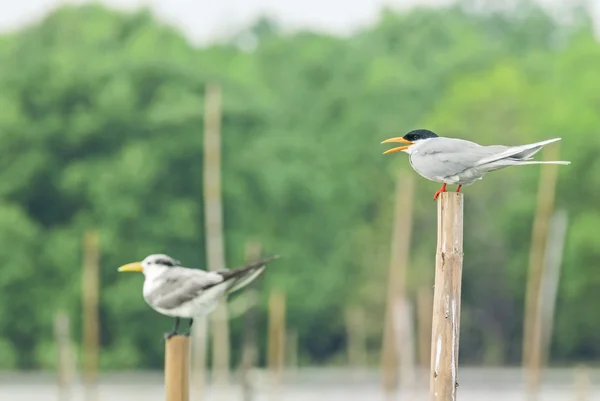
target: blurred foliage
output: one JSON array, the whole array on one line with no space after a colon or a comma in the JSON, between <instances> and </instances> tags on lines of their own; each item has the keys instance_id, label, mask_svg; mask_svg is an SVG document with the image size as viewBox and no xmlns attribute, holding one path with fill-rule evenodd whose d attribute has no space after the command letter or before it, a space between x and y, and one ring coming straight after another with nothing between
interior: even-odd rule
<instances>
[{"instance_id":1,"label":"blurred foliage","mask_svg":"<svg viewBox=\"0 0 600 401\"><path fill-rule=\"evenodd\" d=\"M600 221L599 136L595 134L600 124L600 48L586 14L575 8L563 12L569 23L553 18L528 2L494 10L467 2L440 9L419 8L400 14L384 8L377 23L345 39L308 32L287 34L266 18L238 34L229 42L195 50L178 32L160 24L146 11L124 14L93 6L60 8L36 25L0 38L0 237L5 245L0 251L4 266L0 279L0 347L3 367L35 368L52 364L52 320L56 309L70 310L76 338L80 339L82 238L85 229L98 228L101 238L101 313L102 365L106 368L161 367L164 333L171 323L147 307L141 297L142 276L116 274L118 265L164 251L190 266L202 267L205 261L202 192L202 114L205 83L218 81L223 87L223 190L227 261L230 266L242 265L245 242L258 239L266 252L284 255L263 277L261 308L261 348L265 348L266 301L270 287L287 291L288 325L298 330L301 360L323 364L346 352L344 313L348 305L360 305L367 311L370 352L378 354L382 329L395 181L398 174L414 174L403 155L382 157L380 141L418 127L485 143L521 144L561 135L561 158L575 162L561 170L556 205L569 211L570 222L561 279L552 356L556 362L600 357L600 325L594 312L598 301L600 238L594 231ZM461 360L467 363L515 363L519 361L525 283L539 166L500 171L466 190L465 252ZM410 280L412 297L420 286L432 286L437 210L430 198L439 185L419 178L414 212ZM242 324L239 318L232 321L233 364L239 358Z\"/></svg>"}]
</instances>

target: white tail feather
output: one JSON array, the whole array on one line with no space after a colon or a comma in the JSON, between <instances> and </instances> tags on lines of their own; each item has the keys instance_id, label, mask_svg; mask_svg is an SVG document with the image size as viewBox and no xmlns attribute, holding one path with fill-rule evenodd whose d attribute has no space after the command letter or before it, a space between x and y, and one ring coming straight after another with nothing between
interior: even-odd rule
<instances>
[{"instance_id":1,"label":"white tail feather","mask_svg":"<svg viewBox=\"0 0 600 401\"><path fill-rule=\"evenodd\" d=\"M525 145L515 146L511 147L500 153L481 159L478 163L478 165L481 165L493 162L510 157L534 148L540 148L547 144L555 142L561 140L561 138L555 138L543 141ZM530 157L538 151L526 156Z\"/></svg>"},{"instance_id":2,"label":"white tail feather","mask_svg":"<svg viewBox=\"0 0 600 401\"><path fill-rule=\"evenodd\" d=\"M535 164L551 164L564 165L568 165L572 163L569 161L515 161L514 163L518 165Z\"/></svg>"}]
</instances>

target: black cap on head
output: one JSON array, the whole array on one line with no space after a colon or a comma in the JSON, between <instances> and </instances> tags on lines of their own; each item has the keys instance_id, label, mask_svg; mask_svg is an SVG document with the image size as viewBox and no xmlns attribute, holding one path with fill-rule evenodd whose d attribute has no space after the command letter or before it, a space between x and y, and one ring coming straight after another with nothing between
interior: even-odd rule
<instances>
[{"instance_id":1,"label":"black cap on head","mask_svg":"<svg viewBox=\"0 0 600 401\"><path fill-rule=\"evenodd\" d=\"M407 133L403 138L411 142L415 142L416 141L425 139L438 137L438 135L433 132L429 130L423 129L416 129L418 130L413 130Z\"/></svg>"},{"instance_id":2,"label":"black cap on head","mask_svg":"<svg viewBox=\"0 0 600 401\"><path fill-rule=\"evenodd\" d=\"M156 255L151 255L146 258L147 263L157 265L169 267L180 266L180 262L169 256L164 254L154 254Z\"/></svg>"}]
</instances>

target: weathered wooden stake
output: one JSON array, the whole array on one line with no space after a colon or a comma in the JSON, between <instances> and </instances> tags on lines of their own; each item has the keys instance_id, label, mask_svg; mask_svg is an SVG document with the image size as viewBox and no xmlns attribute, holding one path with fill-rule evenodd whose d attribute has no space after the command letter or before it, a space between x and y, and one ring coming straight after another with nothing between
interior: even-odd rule
<instances>
[{"instance_id":1,"label":"weathered wooden stake","mask_svg":"<svg viewBox=\"0 0 600 401\"><path fill-rule=\"evenodd\" d=\"M71 338L70 321L68 314L63 311L58 311L54 318L54 331L56 344L57 356L58 395L58 401L67 401L71 399L75 370L75 365Z\"/></svg>"},{"instance_id":2,"label":"weathered wooden stake","mask_svg":"<svg viewBox=\"0 0 600 401\"><path fill-rule=\"evenodd\" d=\"M193 328L191 340L192 343L191 348L192 357L191 370L191 397L193 401L202 401L205 395L206 379L206 357L208 337L208 319L205 315L204 317L195 318Z\"/></svg>"},{"instance_id":3,"label":"weathered wooden stake","mask_svg":"<svg viewBox=\"0 0 600 401\"><path fill-rule=\"evenodd\" d=\"M244 317L244 326L242 352L240 372L243 396L243 401L251 401L255 399L255 388L251 373L257 364L258 356L257 338L259 311L255 301L259 296L257 288L258 281L254 281L246 287L245 294L249 297L249 301L254 303L247 310ZM245 262L250 263L260 258L262 246L257 242L247 242L245 252Z\"/></svg>"},{"instance_id":4,"label":"weathered wooden stake","mask_svg":"<svg viewBox=\"0 0 600 401\"><path fill-rule=\"evenodd\" d=\"M293 329L291 330L287 330L287 333L285 341L286 346L285 359L285 365L288 371L295 371L298 367L298 334L297 330Z\"/></svg>"},{"instance_id":5,"label":"weathered wooden stake","mask_svg":"<svg viewBox=\"0 0 600 401\"><path fill-rule=\"evenodd\" d=\"M542 365L548 364L549 359L550 349L553 331L554 317L563 254L563 250L566 236L568 221L567 211L563 210L558 210L552 217L546 246L544 275L541 288L541 299L540 306L542 309L540 314L541 324L539 328L541 332L535 336L541 338L541 346L540 361Z\"/></svg>"},{"instance_id":6,"label":"weathered wooden stake","mask_svg":"<svg viewBox=\"0 0 600 401\"><path fill-rule=\"evenodd\" d=\"M399 375L401 379L401 394L408 399L414 399L416 387L415 354L414 329L414 323L411 303L405 298L403 299L397 299L394 305L394 319L393 319L395 338L403 340L396 342L396 350L399 360Z\"/></svg>"},{"instance_id":7,"label":"weathered wooden stake","mask_svg":"<svg viewBox=\"0 0 600 401\"><path fill-rule=\"evenodd\" d=\"M536 213L534 221L529 261L529 272L527 280L524 320L523 349L523 363L527 377L527 387L528 399L532 401L538 398L539 388L541 377L541 327L542 321L541 317L542 305L541 293L544 273L544 264L546 244L550 220L553 210L558 170L558 166L550 164L541 166L540 181L538 192ZM560 146L556 145L544 150L544 160L557 160Z\"/></svg>"},{"instance_id":8,"label":"weathered wooden stake","mask_svg":"<svg viewBox=\"0 0 600 401\"><path fill-rule=\"evenodd\" d=\"M269 378L271 386L271 392L275 399L280 398L281 384L284 365L286 328L285 327L285 295L280 291L274 291L270 294L269 305L268 349L268 358Z\"/></svg>"},{"instance_id":9,"label":"weathered wooden stake","mask_svg":"<svg viewBox=\"0 0 600 401\"><path fill-rule=\"evenodd\" d=\"M589 369L587 365L583 364L576 367L575 370L575 399L577 401L589 401L589 392L590 384Z\"/></svg>"},{"instance_id":10,"label":"weathered wooden stake","mask_svg":"<svg viewBox=\"0 0 600 401\"><path fill-rule=\"evenodd\" d=\"M404 338L397 337L402 334L394 331L394 309L397 302L406 303L406 281L408 266L408 256L410 252L410 242L412 223L412 212L414 185L414 176L410 174L402 174L397 178L395 200L394 223L392 238L390 263L389 268L386 310L381 359L382 366L383 386L387 398L393 397L393 393L397 390L399 383L405 384L409 382L410 378L400 378L399 361L401 355L413 355L414 351L407 348L411 346Z\"/></svg>"},{"instance_id":11,"label":"weathered wooden stake","mask_svg":"<svg viewBox=\"0 0 600 401\"><path fill-rule=\"evenodd\" d=\"M358 377L367 366L368 360L367 362L368 355L366 343L367 338L366 329L366 321L364 311L361 307L357 306L347 308L345 316L347 339L347 356L349 365L352 370L355 377Z\"/></svg>"},{"instance_id":12,"label":"weathered wooden stake","mask_svg":"<svg viewBox=\"0 0 600 401\"><path fill-rule=\"evenodd\" d=\"M165 387L166 401L189 401L189 368L190 364L189 355L189 337L180 335L176 335L166 341L165 352Z\"/></svg>"},{"instance_id":13,"label":"weathered wooden stake","mask_svg":"<svg viewBox=\"0 0 600 401\"><path fill-rule=\"evenodd\" d=\"M221 182L221 87L215 84L209 84L206 88L204 119L204 168L203 172L205 221L206 235L206 246L208 265L210 271L226 269L224 250ZM211 315L213 372L214 381L216 385L222 388L227 386L229 381L229 330L226 303L224 299Z\"/></svg>"},{"instance_id":14,"label":"weathered wooden stake","mask_svg":"<svg viewBox=\"0 0 600 401\"><path fill-rule=\"evenodd\" d=\"M436 401L455 401L458 384L458 369L461 301L461 289L463 254L463 193L445 192L440 195L438 202L438 231L435 276L431 346L430 399Z\"/></svg>"},{"instance_id":15,"label":"weathered wooden stake","mask_svg":"<svg viewBox=\"0 0 600 401\"><path fill-rule=\"evenodd\" d=\"M99 349L99 315L98 311L99 295L99 244L98 233L94 230L87 230L84 236L84 260L82 280L83 328L83 378L85 390L85 401L98 401L97 387L98 373Z\"/></svg>"}]
</instances>

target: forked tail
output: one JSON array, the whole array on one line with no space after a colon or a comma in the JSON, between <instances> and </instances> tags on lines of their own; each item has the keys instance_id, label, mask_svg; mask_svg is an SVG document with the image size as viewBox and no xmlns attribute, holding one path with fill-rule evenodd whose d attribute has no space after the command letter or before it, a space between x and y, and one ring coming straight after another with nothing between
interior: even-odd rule
<instances>
[{"instance_id":1,"label":"forked tail","mask_svg":"<svg viewBox=\"0 0 600 401\"><path fill-rule=\"evenodd\" d=\"M564 165L568 165L572 163L569 161L522 161L518 160L520 161L515 161L515 164L519 165L536 164L551 164Z\"/></svg>"},{"instance_id":2,"label":"forked tail","mask_svg":"<svg viewBox=\"0 0 600 401\"><path fill-rule=\"evenodd\" d=\"M279 255L275 255L270 257L260 260L234 270L219 271L218 273L224 278L223 282L227 284L227 292L231 293L240 289L252 282L255 279L264 271L267 263L279 258Z\"/></svg>"}]
</instances>

